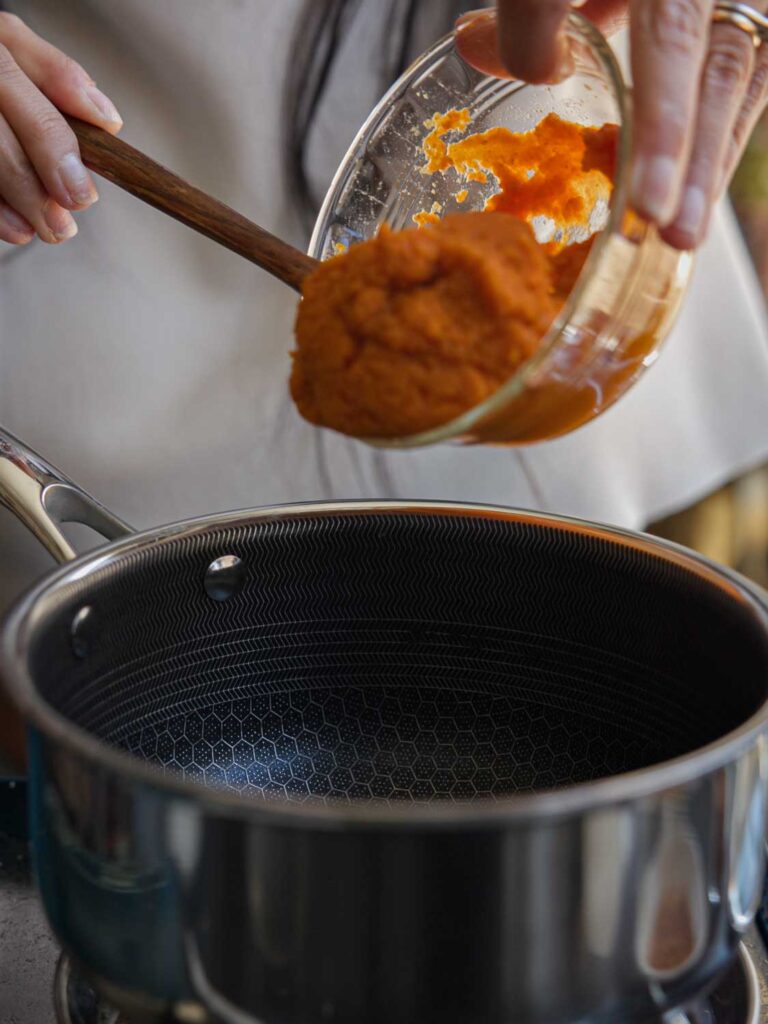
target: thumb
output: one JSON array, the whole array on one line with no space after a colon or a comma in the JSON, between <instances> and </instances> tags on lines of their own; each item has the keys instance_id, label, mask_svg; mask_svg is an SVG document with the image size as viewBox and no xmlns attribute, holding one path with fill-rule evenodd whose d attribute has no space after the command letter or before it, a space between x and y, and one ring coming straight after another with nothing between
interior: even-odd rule
<instances>
[{"instance_id":1,"label":"thumb","mask_svg":"<svg viewBox=\"0 0 768 1024\"><path fill-rule=\"evenodd\" d=\"M476 10L462 15L458 20L455 27L455 43L457 51L464 61L483 74L499 78L508 78L512 77L503 62L499 51L496 13L492 10Z\"/></svg>"},{"instance_id":2,"label":"thumb","mask_svg":"<svg viewBox=\"0 0 768 1024\"><path fill-rule=\"evenodd\" d=\"M567 44L562 31L570 5L569 0L498 0L498 49L503 64L512 75L533 83L549 82L559 80L570 63Z\"/></svg>"},{"instance_id":3,"label":"thumb","mask_svg":"<svg viewBox=\"0 0 768 1024\"><path fill-rule=\"evenodd\" d=\"M570 63L562 30L569 7L580 7L582 14L589 19L606 35L611 35L625 25L628 19L627 0L584 0L579 4L558 0L498 0L498 14L492 9L475 10L464 15L456 22L456 47L463 59L482 73L503 78L515 77L534 82L559 80L569 71Z\"/></svg>"},{"instance_id":4,"label":"thumb","mask_svg":"<svg viewBox=\"0 0 768 1024\"><path fill-rule=\"evenodd\" d=\"M467 13L457 20L455 35L457 51L466 62L483 73L501 78L515 77L531 82L559 81L569 66L568 49L561 32L569 6L569 0L499 0L497 10L483 9Z\"/></svg>"}]
</instances>

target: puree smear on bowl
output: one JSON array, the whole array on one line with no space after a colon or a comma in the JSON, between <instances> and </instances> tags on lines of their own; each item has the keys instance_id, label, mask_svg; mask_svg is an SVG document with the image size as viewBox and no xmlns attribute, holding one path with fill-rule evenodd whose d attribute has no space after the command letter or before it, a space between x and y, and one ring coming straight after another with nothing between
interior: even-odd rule
<instances>
[{"instance_id":1,"label":"puree smear on bowl","mask_svg":"<svg viewBox=\"0 0 768 1024\"><path fill-rule=\"evenodd\" d=\"M311 422L356 437L385 439L412 435L445 424L491 396L535 353L577 278L591 247L594 209L610 198L616 148L617 126L585 127L548 115L529 133L515 133L501 127L446 143L445 135L467 129L468 111L450 111L430 119L424 145L424 174L455 173L458 203L466 200L468 183L497 180L498 190L486 200L484 211L439 216L436 209L415 216L421 227L395 232L383 225L377 236L325 261L304 280L297 318L291 392L301 414ZM538 240L533 228L548 233L545 241Z\"/></svg>"}]
</instances>

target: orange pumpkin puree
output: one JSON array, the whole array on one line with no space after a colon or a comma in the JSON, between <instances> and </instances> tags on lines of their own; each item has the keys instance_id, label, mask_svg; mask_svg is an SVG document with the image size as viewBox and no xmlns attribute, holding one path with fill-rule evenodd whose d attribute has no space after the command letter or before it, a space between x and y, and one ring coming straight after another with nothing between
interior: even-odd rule
<instances>
[{"instance_id":1,"label":"orange pumpkin puree","mask_svg":"<svg viewBox=\"0 0 768 1024\"><path fill-rule=\"evenodd\" d=\"M582 234L587 227L590 215L599 200L609 201L614 176L618 127L609 123L601 127L591 127L565 121L554 114L547 115L530 133L515 133L501 126L447 144L444 135L465 128L469 118L469 111L450 111L444 115L434 115L425 125L432 129L423 143L426 160L423 170L427 175L454 169L464 181L486 183L492 174L498 181L498 190L485 204L485 210L509 213L529 221L540 216L552 220L563 236L554 245L558 248L568 243L571 228Z\"/></svg>"},{"instance_id":2,"label":"orange pumpkin puree","mask_svg":"<svg viewBox=\"0 0 768 1024\"><path fill-rule=\"evenodd\" d=\"M450 111L430 119L424 144L425 174L457 172L457 202L467 199L466 183L496 179L499 188L486 202L485 211L439 217L440 205L415 216L419 228L394 233L383 225L377 236L327 260L304 280L297 318L291 392L301 414L310 422L361 438L406 436L443 425L489 397L533 355L573 286L591 247L589 219L597 200L610 198L617 137L617 127L589 128L548 115L532 132L516 134L502 127L447 143L444 136L468 127L469 111ZM544 245L537 241L531 223L542 216L550 221L550 238Z\"/></svg>"}]
</instances>

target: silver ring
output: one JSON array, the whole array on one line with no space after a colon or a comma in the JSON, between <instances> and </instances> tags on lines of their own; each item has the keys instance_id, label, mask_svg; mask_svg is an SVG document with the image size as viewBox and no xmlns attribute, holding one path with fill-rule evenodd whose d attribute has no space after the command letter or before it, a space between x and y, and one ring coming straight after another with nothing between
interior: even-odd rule
<instances>
[{"instance_id":1,"label":"silver ring","mask_svg":"<svg viewBox=\"0 0 768 1024\"><path fill-rule=\"evenodd\" d=\"M755 48L759 48L762 42L768 41L768 17L746 4L729 0L718 0L713 10L712 21L718 23L727 23L742 30L751 37Z\"/></svg>"}]
</instances>

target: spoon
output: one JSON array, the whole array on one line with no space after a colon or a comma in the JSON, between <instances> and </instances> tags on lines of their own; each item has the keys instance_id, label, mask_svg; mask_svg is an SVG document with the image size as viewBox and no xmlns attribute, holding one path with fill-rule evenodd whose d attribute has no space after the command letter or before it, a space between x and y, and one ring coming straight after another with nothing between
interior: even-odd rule
<instances>
[{"instance_id":1,"label":"spoon","mask_svg":"<svg viewBox=\"0 0 768 1024\"><path fill-rule=\"evenodd\" d=\"M82 160L87 167L126 191L257 265L299 292L304 278L317 266L319 262L249 220L226 205L190 184L130 145L102 129L68 116L67 121L78 138Z\"/></svg>"}]
</instances>

